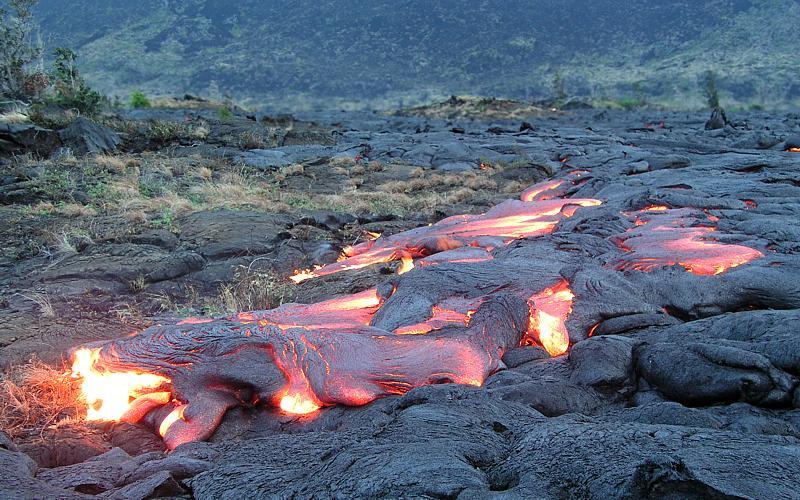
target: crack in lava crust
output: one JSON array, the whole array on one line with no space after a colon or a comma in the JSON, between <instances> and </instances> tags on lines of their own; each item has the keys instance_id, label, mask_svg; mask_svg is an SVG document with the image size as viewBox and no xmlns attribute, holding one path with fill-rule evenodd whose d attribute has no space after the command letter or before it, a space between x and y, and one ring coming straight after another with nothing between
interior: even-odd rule
<instances>
[{"instance_id":1,"label":"crack in lava crust","mask_svg":"<svg viewBox=\"0 0 800 500\"><path fill-rule=\"evenodd\" d=\"M342 256L338 262L310 270L297 271L292 280L299 283L313 278L366 267L375 264L402 260L404 264L401 274L408 271L414 267L413 259L471 247L482 249L487 252L518 239L550 234L559 222L572 216L578 208L597 206L602 202L592 199L572 199L544 200L540 198L534 201L509 200L480 215L460 215L449 217L432 225L373 240L344 249ZM540 189L539 196L558 188L560 184L548 184ZM426 265L435 265L438 260L428 260ZM478 254L479 259L485 257ZM460 258L458 253L454 258Z\"/></svg>"},{"instance_id":2,"label":"crack in lava crust","mask_svg":"<svg viewBox=\"0 0 800 500\"><path fill-rule=\"evenodd\" d=\"M706 275L715 275L764 256L760 251L745 246L719 243L710 239L717 228L696 224L704 219L709 222L715 222L713 218L705 216L702 211L691 209L670 209L664 206L652 206L632 215L635 219L636 227L628 231L618 239L618 244L628 253L613 265L620 270L632 269L643 271L651 271L659 267L679 265L693 274Z\"/></svg>"}]
</instances>

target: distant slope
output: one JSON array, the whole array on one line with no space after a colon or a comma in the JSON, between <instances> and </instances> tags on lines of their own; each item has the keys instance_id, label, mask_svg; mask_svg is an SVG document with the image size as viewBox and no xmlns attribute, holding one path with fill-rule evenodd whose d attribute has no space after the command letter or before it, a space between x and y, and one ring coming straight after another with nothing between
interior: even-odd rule
<instances>
[{"instance_id":1,"label":"distant slope","mask_svg":"<svg viewBox=\"0 0 800 500\"><path fill-rule=\"evenodd\" d=\"M783 103L800 97L799 59L800 43L800 6L796 0L477 0L237 0L41 0L40 22L51 46L68 45L78 49L91 82L109 93L125 94L137 88L150 93L194 92L208 95L218 90L272 107L339 105L341 101L364 101L380 107L415 103L457 92L527 98L551 95L554 72L561 71L570 94L615 98L633 95L635 85L658 100L699 106L698 77L710 68L719 74L723 96L732 101Z\"/></svg>"}]
</instances>

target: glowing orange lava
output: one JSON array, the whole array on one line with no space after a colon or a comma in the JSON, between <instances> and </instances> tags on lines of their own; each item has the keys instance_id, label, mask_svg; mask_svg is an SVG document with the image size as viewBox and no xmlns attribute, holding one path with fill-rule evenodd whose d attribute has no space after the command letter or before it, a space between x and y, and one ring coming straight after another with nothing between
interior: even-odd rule
<instances>
[{"instance_id":1,"label":"glowing orange lava","mask_svg":"<svg viewBox=\"0 0 800 500\"><path fill-rule=\"evenodd\" d=\"M431 317L426 321L411 325L401 327L396 329L394 333L400 335L423 335L441 329L450 324L455 324L468 326L471 318L474 313L483 301L483 299L472 300L456 297L450 297L432 308Z\"/></svg>"},{"instance_id":2,"label":"glowing orange lava","mask_svg":"<svg viewBox=\"0 0 800 500\"><path fill-rule=\"evenodd\" d=\"M530 344L535 340L544 347L551 356L558 356L567 352L570 344L568 332L566 326L566 320L571 312L574 295L570 289L568 281L564 280L538 293L529 299L529 306L531 310L529 322L528 336L524 342Z\"/></svg>"},{"instance_id":3,"label":"glowing orange lava","mask_svg":"<svg viewBox=\"0 0 800 500\"><path fill-rule=\"evenodd\" d=\"M564 196L571 186L577 185L587 180L584 176L589 172L586 170L574 170L566 174L564 180L547 180L533 185L526 189L521 195L520 199L527 202L548 200Z\"/></svg>"},{"instance_id":4,"label":"glowing orange lava","mask_svg":"<svg viewBox=\"0 0 800 500\"><path fill-rule=\"evenodd\" d=\"M789 148L785 151L795 153L800 153L800 147L792 147L794 148Z\"/></svg>"},{"instance_id":5,"label":"glowing orange lava","mask_svg":"<svg viewBox=\"0 0 800 500\"><path fill-rule=\"evenodd\" d=\"M95 369L99 349L81 348L74 353L72 372L73 376L83 379L81 388L88 407L86 419L92 421L113 421L120 420L130 408L132 400L169 382L166 378L153 374L129 372L103 372Z\"/></svg>"},{"instance_id":6,"label":"glowing orange lava","mask_svg":"<svg viewBox=\"0 0 800 500\"><path fill-rule=\"evenodd\" d=\"M420 258L465 247L495 248L521 238L533 237L551 233L559 222L574 215L576 208L598 206L602 202L592 199L559 199L526 202L510 200L498 205L481 215L460 215L449 217L431 225L366 242L344 249L342 257L338 262L316 269L297 272L291 279L297 283L315 277L328 275L344 271L360 269L371 265L402 260L401 273L410 270L413 259Z\"/></svg>"},{"instance_id":7,"label":"glowing orange lava","mask_svg":"<svg viewBox=\"0 0 800 500\"><path fill-rule=\"evenodd\" d=\"M159 427L159 433L163 438L166 434L169 429L176 421L184 419L184 413L187 405L180 405L173 410L162 422Z\"/></svg>"},{"instance_id":8,"label":"glowing orange lava","mask_svg":"<svg viewBox=\"0 0 800 500\"><path fill-rule=\"evenodd\" d=\"M550 180L552 181L547 181L531 186L522 193L521 200L527 202L551 199L556 195L551 192L563 185L565 181L561 180Z\"/></svg>"},{"instance_id":9,"label":"glowing orange lava","mask_svg":"<svg viewBox=\"0 0 800 500\"><path fill-rule=\"evenodd\" d=\"M375 289L369 289L362 292L313 304L286 304L272 310L241 313L235 318L244 324L257 323L262 326L271 325L282 329L293 328L303 328L307 329L322 328L345 328L369 324L374 314L383 301Z\"/></svg>"},{"instance_id":10,"label":"glowing orange lava","mask_svg":"<svg viewBox=\"0 0 800 500\"><path fill-rule=\"evenodd\" d=\"M295 393L291 394L287 394L280 399L279 406L281 410L289 414L302 415L310 414L320 409L320 406L311 398L300 393Z\"/></svg>"},{"instance_id":11,"label":"glowing orange lava","mask_svg":"<svg viewBox=\"0 0 800 500\"><path fill-rule=\"evenodd\" d=\"M632 215L636 217L636 227L627 231L620 239L619 245L628 253L613 265L618 269L627 270L651 271L666 266L679 265L695 275L711 275L720 274L730 269L764 256L762 252L747 246L720 243L709 239L717 229L713 227L695 225L707 217L700 211L692 209L666 209L658 206L658 209L650 208Z\"/></svg>"}]
</instances>

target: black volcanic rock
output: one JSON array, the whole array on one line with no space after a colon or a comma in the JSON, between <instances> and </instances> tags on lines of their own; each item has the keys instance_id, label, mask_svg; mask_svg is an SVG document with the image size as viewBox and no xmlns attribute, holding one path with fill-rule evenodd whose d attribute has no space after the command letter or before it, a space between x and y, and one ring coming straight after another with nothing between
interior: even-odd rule
<instances>
[{"instance_id":1,"label":"black volcanic rock","mask_svg":"<svg viewBox=\"0 0 800 500\"><path fill-rule=\"evenodd\" d=\"M58 133L54 131L29 124L0 123L0 153L18 153L32 152L37 155L45 157L50 155L54 151L61 145Z\"/></svg>"},{"instance_id":2,"label":"black volcanic rock","mask_svg":"<svg viewBox=\"0 0 800 500\"><path fill-rule=\"evenodd\" d=\"M705 130L714 130L723 129L729 122L724 110L720 108L713 109L710 117L705 124Z\"/></svg>"},{"instance_id":3,"label":"black volcanic rock","mask_svg":"<svg viewBox=\"0 0 800 500\"><path fill-rule=\"evenodd\" d=\"M58 132L59 136L64 146L71 148L74 153L79 155L86 154L109 153L115 151L117 147L121 142L120 138L115 132L108 128L93 122L83 117L78 117L66 128Z\"/></svg>"}]
</instances>

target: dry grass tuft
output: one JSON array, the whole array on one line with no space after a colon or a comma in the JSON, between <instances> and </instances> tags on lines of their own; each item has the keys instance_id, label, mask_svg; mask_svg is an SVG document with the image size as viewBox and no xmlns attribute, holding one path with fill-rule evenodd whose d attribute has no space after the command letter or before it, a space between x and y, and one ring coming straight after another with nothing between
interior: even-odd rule
<instances>
[{"instance_id":1,"label":"dry grass tuft","mask_svg":"<svg viewBox=\"0 0 800 500\"><path fill-rule=\"evenodd\" d=\"M340 157L335 157L331 159L329 163L331 167L345 168L354 166L356 163L354 159L348 156L338 156Z\"/></svg>"},{"instance_id":2,"label":"dry grass tuft","mask_svg":"<svg viewBox=\"0 0 800 500\"><path fill-rule=\"evenodd\" d=\"M487 190L494 190L498 187L495 181L475 173L469 173L460 175L450 174L445 175L439 174L412 175L412 179L400 181L390 181L377 186L376 190L388 193L415 193L433 190L443 191L458 188L467 188L474 191Z\"/></svg>"},{"instance_id":3,"label":"dry grass tuft","mask_svg":"<svg viewBox=\"0 0 800 500\"><path fill-rule=\"evenodd\" d=\"M96 209L90 206L79 204L81 203L65 203L57 207L57 212L68 217L89 217L97 215Z\"/></svg>"},{"instance_id":4,"label":"dry grass tuft","mask_svg":"<svg viewBox=\"0 0 800 500\"><path fill-rule=\"evenodd\" d=\"M227 312L247 311L271 309L279 306L285 302L291 301L294 296L294 290L289 280L270 270L264 269L251 269L242 265L237 271L234 280L230 283L222 286L218 296L221 309Z\"/></svg>"},{"instance_id":5,"label":"dry grass tuft","mask_svg":"<svg viewBox=\"0 0 800 500\"><path fill-rule=\"evenodd\" d=\"M0 427L13 439L27 438L41 436L45 429L62 424L75 421L85 408L82 400L79 381L71 377L69 371L59 370L34 358L29 363L13 367L0 375Z\"/></svg>"},{"instance_id":6,"label":"dry grass tuft","mask_svg":"<svg viewBox=\"0 0 800 500\"><path fill-rule=\"evenodd\" d=\"M0 123L18 124L29 123L29 118L27 115L17 112L7 112L9 113L0 114Z\"/></svg>"},{"instance_id":7,"label":"dry grass tuft","mask_svg":"<svg viewBox=\"0 0 800 500\"><path fill-rule=\"evenodd\" d=\"M241 132L238 139L239 146L244 149L264 149L270 147L270 142L263 132L251 129Z\"/></svg>"},{"instance_id":8,"label":"dry grass tuft","mask_svg":"<svg viewBox=\"0 0 800 500\"><path fill-rule=\"evenodd\" d=\"M305 171L305 167L301 164L293 164L279 168L277 172L273 175L273 179L279 182L284 180L290 176L303 175Z\"/></svg>"},{"instance_id":9,"label":"dry grass tuft","mask_svg":"<svg viewBox=\"0 0 800 500\"><path fill-rule=\"evenodd\" d=\"M50 317L55 317L55 311L51 301L47 294L32 291L28 291L24 293L18 293L16 294L34 303L38 306L43 317L52 318Z\"/></svg>"},{"instance_id":10,"label":"dry grass tuft","mask_svg":"<svg viewBox=\"0 0 800 500\"><path fill-rule=\"evenodd\" d=\"M105 154L101 154L94 157L94 163L99 166L109 171L120 173L124 172L129 166L133 166L134 162L116 156Z\"/></svg>"},{"instance_id":11,"label":"dry grass tuft","mask_svg":"<svg viewBox=\"0 0 800 500\"><path fill-rule=\"evenodd\" d=\"M213 177L213 171L209 168L205 166L202 166L197 169L196 174L197 177L205 181L211 181Z\"/></svg>"}]
</instances>

